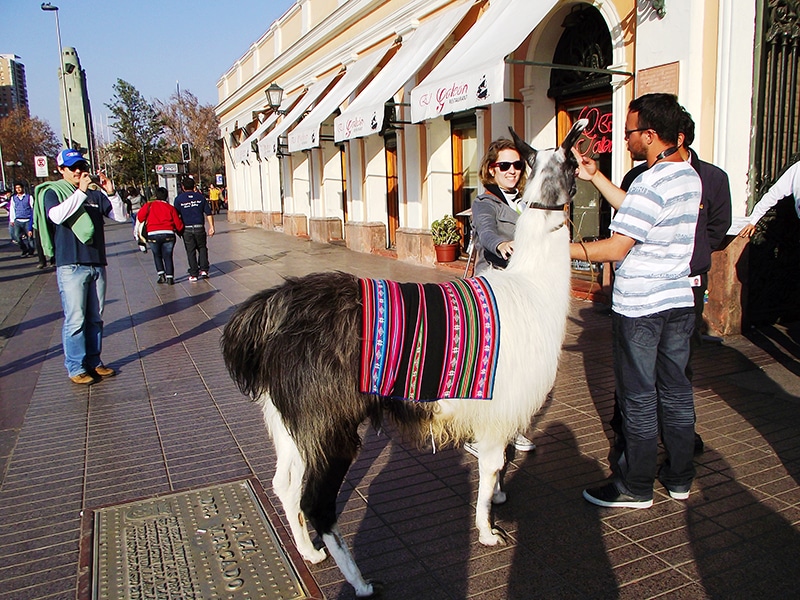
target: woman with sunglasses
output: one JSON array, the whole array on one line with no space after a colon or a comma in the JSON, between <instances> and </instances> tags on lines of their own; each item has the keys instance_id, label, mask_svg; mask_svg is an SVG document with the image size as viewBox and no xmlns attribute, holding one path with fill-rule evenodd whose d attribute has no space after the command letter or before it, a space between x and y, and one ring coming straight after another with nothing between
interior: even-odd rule
<instances>
[{"instance_id":1,"label":"woman with sunglasses","mask_svg":"<svg viewBox=\"0 0 800 600\"><path fill-rule=\"evenodd\" d=\"M525 163L512 140L501 138L491 143L480 165L479 176L486 191L476 198L472 205L473 242L478 250L474 272L476 276L490 268L504 269L514 249L513 241L517 220L522 210L520 202L526 178ZM519 451L528 452L535 449L535 444L519 432L513 442L514 447ZM465 450L478 457L478 449L472 440L464 444Z\"/></svg>"},{"instance_id":2,"label":"woman with sunglasses","mask_svg":"<svg viewBox=\"0 0 800 600\"><path fill-rule=\"evenodd\" d=\"M516 223L522 208L519 204L526 179L525 164L512 140L501 138L491 143L480 165L479 177L485 189L472 204L472 217L474 241L478 249L475 268L475 275L479 275L488 268L505 268L513 250L513 241Z\"/></svg>"}]
</instances>

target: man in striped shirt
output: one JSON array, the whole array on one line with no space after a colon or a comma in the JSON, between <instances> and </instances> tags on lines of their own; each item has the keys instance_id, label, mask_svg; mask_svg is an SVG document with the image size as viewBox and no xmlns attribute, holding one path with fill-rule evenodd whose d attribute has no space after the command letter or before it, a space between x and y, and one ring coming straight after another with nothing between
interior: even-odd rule
<instances>
[{"instance_id":1,"label":"man in striped shirt","mask_svg":"<svg viewBox=\"0 0 800 600\"><path fill-rule=\"evenodd\" d=\"M607 239L571 246L571 258L596 262L617 262L612 299L615 380L626 446L615 471L615 478L601 487L584 490L584 498L595 505L610 507L648 508L652 506L654 481L657 475L672 499L687 499L695 471L693 462L695 413L692 387L686 373L694 324L694 298L688 277L702 189L699 175L677 153L678 134L684 113L675 96L668 94L647 94L630 102L624 138L633 159L646 161L649 168L633 181L627 194L612 184L589 158L578 156L581 179L590 181L611 204L619 207L610 226L613 235ZM657 463L659 430L665 446L666 459L659 469Z\"/></svg>"}]
</instances>

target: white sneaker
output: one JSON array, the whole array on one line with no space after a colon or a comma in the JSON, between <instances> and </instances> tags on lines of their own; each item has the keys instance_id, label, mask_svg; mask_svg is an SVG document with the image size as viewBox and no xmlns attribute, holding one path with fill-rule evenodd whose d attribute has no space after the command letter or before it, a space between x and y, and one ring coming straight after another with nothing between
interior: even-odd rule
<instances>
[{"instance_id":1,"label":"white sneaker","mask_svg":"<svg viewBox=\"0 0 800 600\"><path fill-rule=\"evenodd\" d=\"M514 440L513 445L515 449L521 452L530 452L535 450L536 446L533 442L523 435L518 433Z\"/></svg>"}]
</instances>

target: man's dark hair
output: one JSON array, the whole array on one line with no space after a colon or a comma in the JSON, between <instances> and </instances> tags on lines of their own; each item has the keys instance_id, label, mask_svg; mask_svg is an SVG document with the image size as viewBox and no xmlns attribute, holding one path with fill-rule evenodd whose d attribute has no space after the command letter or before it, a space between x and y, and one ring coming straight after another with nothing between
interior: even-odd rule
<instances>
[{"instance_id":1,"label":"man's dark hair","mask_svg":"<svg viewBox=\"0 0 800 600\"><path fill-rule=\"evenodd\" d=\"M695 124L690 114L683 107L682 109L683 114L681 124L679 128L679 133L684 133L684 140L683 144L684 148L690 147L695 138Z\"/></svg>"},{"instance_id":2,"label":"man's dark hair","mask_svg":"<svg viewBox=\"0 0 800 600\"><path fill-rule=\"evenodd\" d=\"M637 113L638 121L637 129L651 129L656 132L662 141L668 144L677 144L678 133L683 122L685 110L678 102L676 95L663 93L653 93L644 95L631 101L629 105L629 111Z\"/></svg>"},{"instance_id":3,"label":"man's dark hair","mask_svg":"<svg viewBox=\"0 0 800 600\"><path fill-rule=\"evenodd\" d=\"M168 197L168 191L166 188L162 187L157 187L155 190L155 197L156 199L166 201Z\"/></svg>"},{"instance_id":4,"label":"man's dark hair","mask_svg":"<svg viewBox=\"0 0 800 600\"><path fill-rule=\"evenodd\" d=\"M181 184L183 189L186 190L194 190L195 188L195 182L193 178L191 177L184 177L182 180Z\"/></svg>"}]
</instances>

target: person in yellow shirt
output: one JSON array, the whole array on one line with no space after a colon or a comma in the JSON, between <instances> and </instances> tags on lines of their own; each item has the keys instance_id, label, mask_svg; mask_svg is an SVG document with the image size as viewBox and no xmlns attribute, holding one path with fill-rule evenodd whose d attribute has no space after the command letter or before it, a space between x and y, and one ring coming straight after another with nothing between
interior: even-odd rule
<instances>
[{"instance_id":1,"label":"person in yellow shirt","mask_svg":"<svg viewBox=\"0 0 800 600\"><path fill-rule=\"evenodd\" d=\"M219 214L220 210L221 190L216 185L212 183L209 189L209 201L211 205L212 214Z\"/></svg>"}]
</instances>

